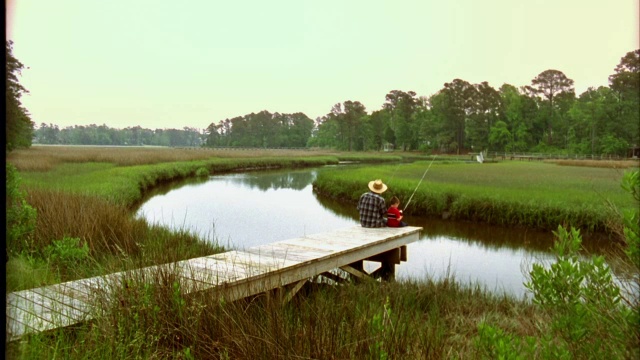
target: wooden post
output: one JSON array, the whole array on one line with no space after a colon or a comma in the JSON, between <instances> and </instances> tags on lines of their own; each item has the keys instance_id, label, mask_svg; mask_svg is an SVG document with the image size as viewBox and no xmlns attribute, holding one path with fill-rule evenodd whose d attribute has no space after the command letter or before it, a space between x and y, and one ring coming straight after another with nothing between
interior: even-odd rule
<instances>
[{"instance_id":1,"label":"wooden post","mask_svg":"<svg viewBox=\"0 0 640 360\"><path fill-rule=\"evenodd\" d=\"M308 280L309 279L303 279L295 284L289 291L289 292L283 295L282 304L285 304L290 301Z\"/></svg>"},{"instance_id":2,"label":"wooden post","mask_svg":"<svg viewBox=\"0 0 640 360\"><path fill-rule=\"evenodd\" d=\"M408 259L407 251L407 247L408 246L404 245L400 247L400 261L402 261L406 262Z\"/></svg>"},{"instance_id":3,"label":"wooden post","mask_svg":"<svg viewBox=\"0 0 640 360\"><path fill-rule=\"evenodd\" d=\"M355 269L358 272L366 274L364 270L364 260L360 260L353 263L348 264L348 267ZM360 277L354 273L343 269L343 270L348 272L349 273L352 280L357 281L361 280L361 277Z\"/></svg>"},{"instance_id":4,"label":"wooden post","mask_svg":"<svg viewBox=\"0 0 640 360\"><path fill-rule=\"evenodd\" d=\"M382 278L380 279L391 281L395 279L395 265L400 263L403 258L406 258L406 247L403 252L402 247L387 251L383 253L373 256L366 260L380 262L382 266L372 273L371 276L375 278Z\"/></svg>"},{"instance_id":5,"label":"wooden post","mask_svg":"<svg viewBox=\"0 0 640 360\"><path fill-rule=\"evenodd\" d=\"M395 263L394 263L390 261L386 261L381 263L381 270L382 270L380 274L381 279L387 281L394 281L395 279Z\"/></svg>"}]
</instances>

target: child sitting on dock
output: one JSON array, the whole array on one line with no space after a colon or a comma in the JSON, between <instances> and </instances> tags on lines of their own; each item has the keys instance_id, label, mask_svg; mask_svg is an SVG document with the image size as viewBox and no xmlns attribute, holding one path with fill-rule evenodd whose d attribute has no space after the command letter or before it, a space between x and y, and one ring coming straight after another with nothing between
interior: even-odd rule
<instances>
[{"instance_id":1,"label":"child sitting on dock","mask_svg":"<svg viewBox=\"0 0 640 360\"><path fill-rule=\"evenodd\" d=\"M402 221L403 215L403 211L398 209L400 204L400 200L394 195L390 200L390 206L387 213L387 227L403 227L408 225L406 222Z\"/></svg>"}]
</instances>

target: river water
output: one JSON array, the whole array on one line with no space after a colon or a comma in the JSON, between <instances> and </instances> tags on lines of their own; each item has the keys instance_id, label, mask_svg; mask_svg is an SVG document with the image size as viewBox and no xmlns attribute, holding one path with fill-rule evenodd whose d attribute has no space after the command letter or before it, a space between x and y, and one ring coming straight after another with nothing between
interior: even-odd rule
<instances>
[{"instance_id":1,"label":"river water","mask_svg":"<svg viewBox=\"0 0 640 360\"><path fill-rule=\"evenodd\" d=\"M313 193L312 183L322 168L313 169L268 171L216 175L203 179L192 179L160 187L151 192L136 212L136 216L173 229L186 229L230 249L240 249L311 234L359 225L357 210L354 205L341 203ZM409 210L404 219L411 225L424 227L419 240L408 245L408 261L396 266L396 278L400 280L409 278L422 279L427 278L440 279L451 275L460 282L479 286L499 294L506 293L520 298L530 296L523 284L532 262L547 262L553 257L549 251L553 241L553 233L529 230L498 227L475 223L446 221L436 218L412 217ZM375 263L365 264L368 270L373 270ZM367 185L363 183L363 192L367 190Z\"/></svg>"}]
</instances>

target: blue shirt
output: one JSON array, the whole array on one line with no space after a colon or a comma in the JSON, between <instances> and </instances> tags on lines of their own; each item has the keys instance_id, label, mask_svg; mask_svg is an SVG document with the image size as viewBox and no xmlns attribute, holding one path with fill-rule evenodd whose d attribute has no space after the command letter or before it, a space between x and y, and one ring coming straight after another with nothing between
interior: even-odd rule
<instances>
[{"instance_id":1,"label":"blue shirt","mask_svg":"<svg viewBox=\"0 0 640 360\"><path fill-rule=\"evenodd\" d=\"M384 198L377 194L372 192L368 192L363 194L362 194L359 200L357 208L360 214L360 218L361 226L369 228L381 227L385 227L387 220L385 216L387 214L387 210Z\"/></svg>"}]
</instances>

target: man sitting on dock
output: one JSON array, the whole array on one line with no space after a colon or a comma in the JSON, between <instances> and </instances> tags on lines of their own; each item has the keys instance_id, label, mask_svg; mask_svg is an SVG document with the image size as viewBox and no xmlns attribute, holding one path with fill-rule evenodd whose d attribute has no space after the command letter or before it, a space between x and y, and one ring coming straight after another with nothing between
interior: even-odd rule
<instances>
[{"instance_id":1,"label":"man sitting on dock","mask_svg":"<svg viewBox=\"0 0 640 360\"><path fill-rule=\"evenodd\" d=\"M384 193L387 189L387 185L383 183L380 179L377 179L369 182L368 186L371 191L362 194L359 200L357 208L360 215L360 222L362 227L370 228L385 227L387 222L385 215L387 214L387 209L384 198L380 194Z\"/></svg>"}]
</instances>

